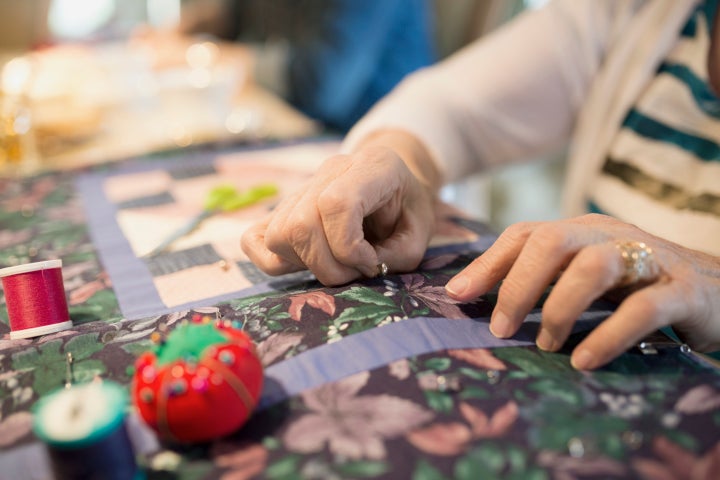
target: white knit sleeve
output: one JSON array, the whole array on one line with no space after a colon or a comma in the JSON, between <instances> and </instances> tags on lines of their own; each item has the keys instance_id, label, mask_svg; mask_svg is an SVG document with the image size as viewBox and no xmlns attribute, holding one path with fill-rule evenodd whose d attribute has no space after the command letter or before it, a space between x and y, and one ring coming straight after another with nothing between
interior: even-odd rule
<instances>
[{"instance_id":1,"label":"white knit sleeve","mask_svg":"<svg viewBox=\"0 0 720 480\"><path fill-rule=\"evenodd\" d=\"M613 26L612 15L618 2L590 0L558 0L539 10L526 12L499 29L468 46L441 63L410 75L392 92L377 104L349 133L343 145L343 151L352 151L363 138L377 130L391 128L401 129L416 135L428 149L447 181L452 181L481 168L521 160L564 144L570 136L575 118L604 54L607 38Z\"/></svg>"}]
</instances>

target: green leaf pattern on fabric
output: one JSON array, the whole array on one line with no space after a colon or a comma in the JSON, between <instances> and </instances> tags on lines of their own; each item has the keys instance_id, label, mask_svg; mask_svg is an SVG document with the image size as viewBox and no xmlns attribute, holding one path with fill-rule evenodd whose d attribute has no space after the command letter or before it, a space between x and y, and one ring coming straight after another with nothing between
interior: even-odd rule
<instances>
[{"instance_id":1,"label":"green leaf pattern on fabric","mask_svg":"<svg viewBox=\"0 0 720 480\"><path fill-rule=\"evenodd\" d=\"M667 472L668 478L686 478L698 464L706 466L709 478L719 478L720 452L720 373L673 347L653 356L629 351L601 371L577 373L569 364L569 350L549 354L532 347L506 347L489 350L440 351L405 359L328 384L255 414L246 427L226 438L191 448L162 445L158 457L173 450L182 460L173 478L411 478L415 480L496 478L532 480L600 478L652 478L652 472ZM269 365L361 331L422 316L452 318L488 318L495 301L494 291L470 304L457 304L444 294L444 283L479 253L464 250L427 259L417 273L361 281L332 289L311 282L214 305L205 310L176 312L152 318L126 320L121 317L114 292L92 246L72 184L74 173L38 176L18 182L0 181L0 263L12 265L45 259L47 255L63 258L74 329L36 339L11 340L5 307L0 313L0 421L1 449L33 441L28 413L38 397L66 383L66 353L73 353L73 381L87 381L97 376L128 385L135 358L151 346L150 334L166 332L199 312L242 324ZM423 380L426 375L452 377L460 383L457 391L439 391Z\"/></svg>"}]
</instances>

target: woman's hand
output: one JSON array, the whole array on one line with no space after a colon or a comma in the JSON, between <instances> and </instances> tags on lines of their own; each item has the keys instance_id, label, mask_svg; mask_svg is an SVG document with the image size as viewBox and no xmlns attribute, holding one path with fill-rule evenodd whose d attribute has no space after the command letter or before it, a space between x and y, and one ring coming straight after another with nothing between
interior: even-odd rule
<instances>
[{"instance_id":1,"label":"woman's hand","mask_svg":"<svg viewBox=\"0 0 720 480\"><path fill-rule=\"evenodd\" d=\"M378 264L385 263L390 270L405 271L414 269L421 261L434 230L437 175L423 148L409 135L401 132L391 132L371 139L358 152L351 155L338 155L327 159L307 185L281 202L268 217L246 231L242 238L242 248L251 260L267 274L277 275L309 268L324 285L343 284L362 276L373 277L378 274Z\"/></svg>"},{"instance_id":2,"label":"woman's hand","mask_svg":"<svg viewBox=\"0 0 720 480\"><path fill-rule=\"evenodd\" d=\"M644 242L652 251L647 265L658 272L644 282L626 286L631 292L620 304L617 310L584 339L573 351L571 362L577 369L591 369L604 365L658 328L671 325L689 346L702 352L720 349L720 259L688 249L649 234L636 227L602 215L588 215L568 220L543 223L522 223L509 227L489 249L450 281L446 287L450 296L460 301L468 301L488 291L502 280L490 325L491 331L500 338L511 337L551 283L556 282L543 306L541 327L536 341L539 349L557 351L568 337L575 322L593 301L622 284L628 273L626 261L617 245L622 242Z\"/></svg>"}]
</instances>

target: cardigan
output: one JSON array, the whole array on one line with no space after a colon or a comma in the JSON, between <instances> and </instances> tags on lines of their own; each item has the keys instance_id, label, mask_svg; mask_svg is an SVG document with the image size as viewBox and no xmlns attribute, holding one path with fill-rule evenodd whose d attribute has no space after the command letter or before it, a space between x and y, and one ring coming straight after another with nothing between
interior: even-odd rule
<instances>
[{"instance_id":1,"label":"cardigan","mask_svg":"<svg viewBox=\"0 0 720 480\"><path fill-rule=\"evenodd\" d=\"M352 151L360 140L373 131L384 128L396 128L408 131L422 140L447 181L453 181L473 172L514 162L527 161L567 145L569 149L563 206L565 215L572 216L587 212L587 189L602 167L611 144L626 116L668 53L676 43L681 30L698 3L694 0L555 0L543 8L525 13L491 34L468 46L444 62L410 75L350 131L343 144L343 151ZM708 242L720 237L720 231L716 237L708 232Z\"/></svg>"}]
</instances>

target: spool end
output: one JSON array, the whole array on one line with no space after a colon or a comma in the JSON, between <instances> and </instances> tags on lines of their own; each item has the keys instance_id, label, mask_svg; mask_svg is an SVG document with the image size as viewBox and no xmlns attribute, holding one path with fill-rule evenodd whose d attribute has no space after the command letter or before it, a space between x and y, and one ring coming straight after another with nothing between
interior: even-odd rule
<instances>
[{"instance_id":1,"label":"spool end","mask_svg":"<svg viewBox=\"0 0 720 480\"><path fill-rule=\"evenodd\" d=\"M9 335L11 340L18 339L31 338L61 331L71 328L73 324L71 320L66 320L68 321L43 326L30 328L11 331Z\"/></svg>"}]
</instances>

